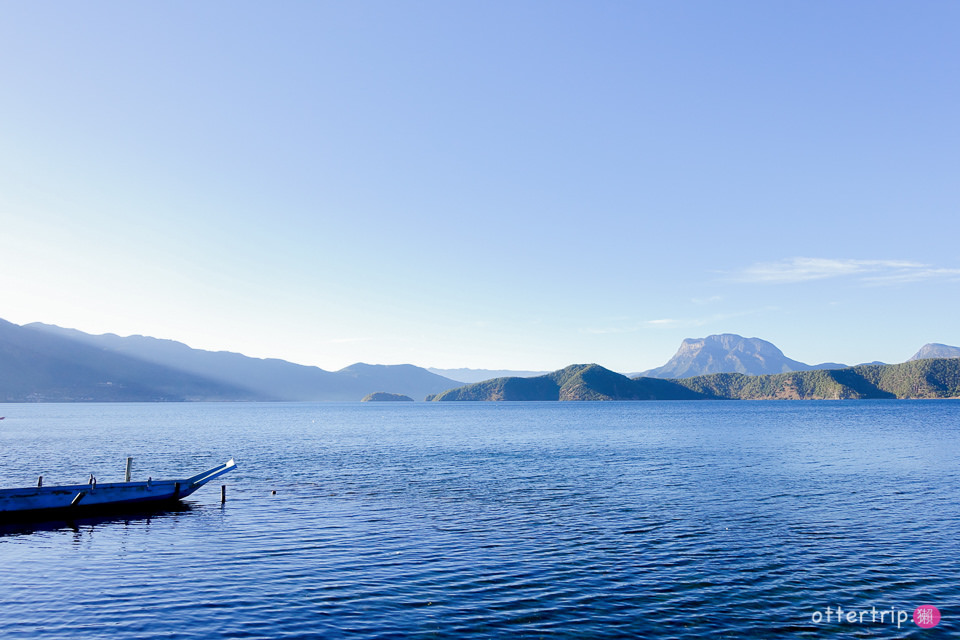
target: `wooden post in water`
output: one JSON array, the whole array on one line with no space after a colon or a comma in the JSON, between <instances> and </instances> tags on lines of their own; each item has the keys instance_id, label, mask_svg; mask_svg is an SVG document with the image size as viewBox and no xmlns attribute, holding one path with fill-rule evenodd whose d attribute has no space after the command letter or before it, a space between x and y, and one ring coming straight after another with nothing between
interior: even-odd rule
<instances>
[{"instance_id":1,"label":"wooden post in water","mask_svg":"<svg viewBox=\"0 0 960 640\"><path fill-rule=\"evenodd\" d=\"M40 488L42 487L43 480L43 476L41 474L38 478L37 487Z\"/></svg>"},{"instance_id":2,"label":"wooden post in water","mask_svg":"<svg viewBox=\"0 0 960 640\"><path fill-rule=\"evenodd\" d=\"M125 482L131 482L131 474L133 457L127 457L126 461L125 476Z\"/></svg>"},{"instance_id":3,"label":"wooden post in water","mask_svg":"<svg viewBox=\"0 0 960 640\"><path fill-rule=\"evenodd\" d=\"M221 485L221 504L224 504L226 501L226 485Z\"/></svg>"}]
</instances>

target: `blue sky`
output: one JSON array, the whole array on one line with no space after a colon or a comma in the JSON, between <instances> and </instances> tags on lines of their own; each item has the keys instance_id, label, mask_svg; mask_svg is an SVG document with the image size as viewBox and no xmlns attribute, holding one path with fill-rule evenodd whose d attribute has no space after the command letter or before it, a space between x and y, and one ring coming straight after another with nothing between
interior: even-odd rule
<instances>
[{"instance_id":1,"label":"blue sky","mask_svg":"<svg viewBox=\"0 0 960 640\"><path fill-rule=\"evenodd\" d=\"M810 362L904 361L927 341L960 345L960 49L960 3L859 2L122 2L44 3L2 2L0 45L0 317L19 324L40 320L93 333L141 334L334 369L356 362L449 367L553 369L592 361L625 373L658 366L671 356L683 338L729 332L771 340L794 359Z\"/></svg>"}]
</instances>

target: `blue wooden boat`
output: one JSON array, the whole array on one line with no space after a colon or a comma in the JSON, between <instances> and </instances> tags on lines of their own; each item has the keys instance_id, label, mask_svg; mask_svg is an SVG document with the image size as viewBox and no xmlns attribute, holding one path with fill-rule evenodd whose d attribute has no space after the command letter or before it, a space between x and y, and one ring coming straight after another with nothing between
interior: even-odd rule
<instances>
[{"instance_id":1,"label":"blue wooden boat","mask_svg":"<svg viewBox=\"0 0 960 640\"><path fill-rule=\"evenodd\" d=\"M146 481L105 483L99 484L92 475L87 484L5 489L0 490L0 523L23 520L56 519L84 516L100 512L121 512L148 509L160 509L178 502L212 480L236 468L236 462L232 459L223 464L186 479L156 481L151 478Z\"/></svg>"}]
</instances>

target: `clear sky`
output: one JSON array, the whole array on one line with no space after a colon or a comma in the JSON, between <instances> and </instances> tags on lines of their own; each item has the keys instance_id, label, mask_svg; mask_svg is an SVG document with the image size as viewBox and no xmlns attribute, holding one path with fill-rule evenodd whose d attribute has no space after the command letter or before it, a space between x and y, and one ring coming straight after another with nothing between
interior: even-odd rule
<instances>
[{"instance_id":1,"label":"clear sky","mask_svg":"<svg viewBox=\"0 0 960 640\"><path fill-rule=\"evenodd\" d=\"M0 318L19 324L40 321L93 333L141 334L182 341L196 348L232 351L336 369L356 362L550 370L586 361L627 373L662 365L685 338L727 332L770 340L790 357L807 362L904 361L926 342L960 343L960 3L949 1L475 1L231 2L0 2Z\"/></svg>"}]
</instances>

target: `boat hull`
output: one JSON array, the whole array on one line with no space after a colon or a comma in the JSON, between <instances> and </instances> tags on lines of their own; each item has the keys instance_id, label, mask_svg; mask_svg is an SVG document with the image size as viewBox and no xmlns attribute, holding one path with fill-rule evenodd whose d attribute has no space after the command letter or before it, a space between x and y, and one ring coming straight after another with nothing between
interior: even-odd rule
<instances>
[{"instance_id":1,"label":"boat hull","mask_svg":"<svg viewBox=\"0 0 960 640\"><path fill-rule=\"evenodd\" d=\"M7 489L0 490L0 523L26 519L61 518L103 512L118 512L162 508L178 502L211 480L237 467L231 460L224 464L187 479L177 480L71 485Z\"/></svg>"}]
</instances>

